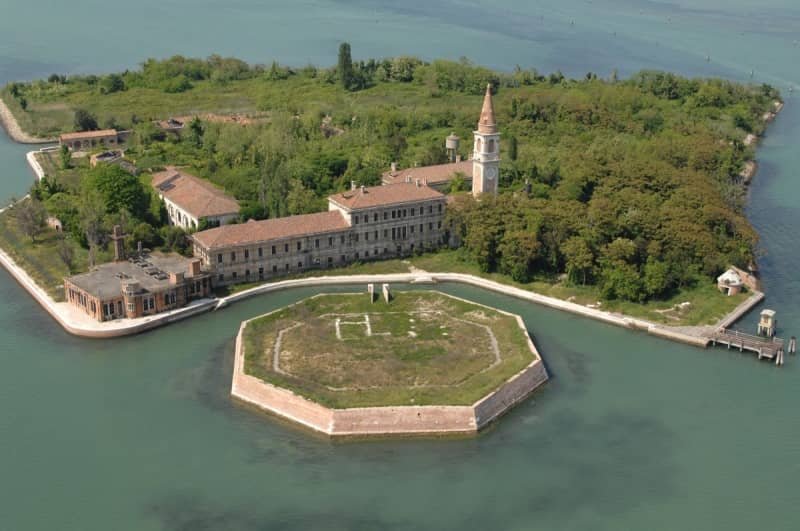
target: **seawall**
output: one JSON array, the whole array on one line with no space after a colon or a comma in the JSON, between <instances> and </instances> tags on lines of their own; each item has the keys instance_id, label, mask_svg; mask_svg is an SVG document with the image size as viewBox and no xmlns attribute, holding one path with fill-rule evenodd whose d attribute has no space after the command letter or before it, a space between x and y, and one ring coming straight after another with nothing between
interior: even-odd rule
<instances>
[{"instance_id":1,"label":"seawall","mask_svg":"<svg viewBox=\"0 0 800 531\"><path fill-rule=\"evenodd\" d=\"M706 346L709 341L701 332L704 327L670 327L646 320L586 307L575 303L558 299L471 275L456 273L440 273L421 272L395 274L316 277L280 281L259 286L220 299L216 309L220 309L230 304L253 296L296 287L370 283L398 283L427 284L441 282L450 282L466 284L500 293L548 307L629 329L643 331L656 336L695 346ZM752 308L752 303L747 308Z\"/></svg>"},{"instance_id":2,"label":"seawall","mask_svg":"<svg viewBox=\"0 0 800 531\"><path fill-rule=\"evenodd\" d=\"M197 301L194 305L153 316L131 320L121 320L98 323L93 320L76 318L68 303L56 303L4 250L0 249L0 262L12 275L54 318L66 330L75 335L87 337L114 337L134 334L176 321L204 311L221 309L232 303L254 296L297 287L354 284L383 283L395 283L428 284L440 282L451 282L471 285L542 305L629 329L645 331L650 334L695 346L706 346L709 341L700 331L703 327L696 327L690 334L685 327L670 327L648 321L583 306L471 275L452 273L431 273L427 272L391 274L314 277L273 282L252 288L220 299ZM763 293L757 292L722 321L728 326L763 299Z\"/></svg>"},{"instance_id":3,"label":"seawall","mask_svg":"<svg viewBox=\"0 0 800 531\"><path fill-rule=\"evenodd\" d=\"M514 407L549 379L541 356L528 335L528 344L537 357L534 361L490 394L471 405L457 406L442 405L366 407L337 409L329 408L305 398L287 389L275 386L245 373L243 334L250 320L241 324L236 340L234 366L230 394L235 398L270 413L297 423L311 430L333 437L403 436L473 434L484 428ZM525 325L517 315L518 325L525 331Z\"/></svg>"}]
</instances>

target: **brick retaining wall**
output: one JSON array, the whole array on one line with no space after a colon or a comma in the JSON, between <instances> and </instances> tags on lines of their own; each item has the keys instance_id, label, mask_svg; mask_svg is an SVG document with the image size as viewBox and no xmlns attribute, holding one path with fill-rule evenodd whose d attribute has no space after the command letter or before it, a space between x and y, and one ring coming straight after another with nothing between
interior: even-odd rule
<instances>
[{"instance_id":1,"label":"brick retaining wall","mask_svg":"<svg viewBox=\"0 0 800 531\"><path fill-rule=\"evenodd\" d=\"M394 406L335 409L322 406L291 391L268 383L245 373L243 335L249 320L241 324L236 340L231 395L236 398L259 408L303 425L313 430L332 436L378 436L468 434L477 432L523 400L548 379L542 359L528 335L528 345L537 357L531 364L511 378L498 389L470 406ZM527 335L522 318L515 316L519 325Z\"/></svg>"}]
</instances>

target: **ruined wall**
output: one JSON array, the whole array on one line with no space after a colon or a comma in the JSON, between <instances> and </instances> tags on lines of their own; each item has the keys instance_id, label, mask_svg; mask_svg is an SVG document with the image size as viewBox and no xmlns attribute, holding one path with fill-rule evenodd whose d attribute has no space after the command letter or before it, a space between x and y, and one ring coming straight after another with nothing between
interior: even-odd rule
<instances>
[{"instance_id":1,"label":"ruined wall","mask_svg":"<svg viewBox=\"0 0 800 531\"><path fill-rule=\"evenodd\" d=\"M330 434L338 436L379 435L395 435L472 433L477 431L473 407L469 406L400 406L392 407L357 408L334 410L333 423Z\"/></svg>"},{"instance_id":2,"label":"ruined wall","mask_svg":"<svg viewBox=\"0 0 800 531\"><path fill-rule=\"evenodd\" d=\"M236 341L236 348L231 391L232 396L268 411L304 425L314 430L330 434L333 421L333 410L320 405L299 396L285 389L276 387L246 374L244 370L244 350L242 337L247 321L241 325Z\"/></svg>"},{"instance_id":3,"label":"ruined wall","mask_svg":"<svg viewBox=\"0 0 800 531\"><path fill-rule=\"evenodd\" d=\"M474 405L475 420L477 429L481 429L523 400L537 388L548 380L548 375L543 363L540 359L532 363L522 371L513 377L497 390Z\"/></svg>"},{"instance_id":4,"label":"ruined wall","mask_svg":"<svg viewBox=\"0 0 800 531\"><path fill-rule=\"evenodd\" d=\"M327 408L287 390L272 385L244 373L244 360L243 332L248 324L246 320L241 326L237 338L231 394L236 398L320 432L333 436L441 435L474 433L521 401L548 379L547 371L532 341L528 338L529 346L537 358L527 367L514 376L496 391L470 406L394 406L335 409ZM523 320L516 316L519 326L525 331Z\"/></svg>"},{"instance_id":5,"label":"ruined wall","mask_svg":"<svg viewBox=\"0 0 800 531\"><path fill-rule=\"evenodd\" d=\"M737 272L741 278L744 285L746 287L751 291L761 291L761 287L760 282L755 276L746 271L734 266L729 267Z\"/></svg>"},{"instance_id":6,"label":"ruined wall","mask_svg":"<svg viewBox=\"0 0 800 531\"><path fill-rule=\"evenodd\" d=\"M508 380L497 390L473 405L477 430L482 428L506 412L515 405L526 398L532 392L548 380L548 375L542 359L529 334L522 319L519 315L514 315L518 325L526 337L529 349L535 354L536 358L532 363Z\"/></svg>"}]
</instances>

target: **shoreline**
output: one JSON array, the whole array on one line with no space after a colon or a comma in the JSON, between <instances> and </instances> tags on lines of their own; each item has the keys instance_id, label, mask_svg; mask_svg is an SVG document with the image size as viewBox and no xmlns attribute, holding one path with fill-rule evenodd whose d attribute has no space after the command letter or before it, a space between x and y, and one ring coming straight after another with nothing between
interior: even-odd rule
<instances>
[{"instance_id":1,"label":"shoreline","mask_svg":"<svg viewBox=\"0 0 800 531\"><path fill-rule=\"evenodd\" d=\"M452 282L470 285L529 301L537 304L617 326L646 332L650 335L699 347L707 347L711 341L710 334L715 330L730 326L764 299L764 293L757 291L714 325L682 326L673 327L626 315L599 310L471 275L452 273L432 273L421 271L410 273L375 275L323 276L281 281L265 284L219 299L205 299L176 310L142 318L100 322L71 311L68 303L57 303L0 247L0 263L67 332L81 337L100 338L119 337L138 333L207 311L216 311L242 299L279 290L300 287L349 284L395 282L413 284L434 284L438 282ZM50 143L52 140L36 139L22 132L15 118L4 102L0 98L0 121L12 140L22 143ZM44 172L35 155L40 149L29 151L25 156L38 181L44 176ZM783 104L776 100L770 122L782 110ZM23 138L34 142L21 140L13 134L14 129Z\"/></svg>"},{"instance_id":2,"label":"shoreline","mask_svg":"<svg viewBox=\"0 0 800 531\"><path fill-rule=\"evenodd\" d=\"M47 312L66 332L80 337L95 338L106 338L127 336L153 329L201 313L220 310L236 302L255 296L282 290L303 287L381 283L420 284L428 286L443 282L449 282L470 285L583 317L628 329L642 331L654 336L698 347L707 347L711 341L710 334L719 328L729 326L763 300L765 296L762 292L756 291L735 309L713 325L672 327L646 320L587 307L471 275L456 273L435 273L425 272L361 275L323 276L279 281L265 284L220 299L203 299L182 308L147 317L99 322L82 313L66 302L56 302L0 247L0 262L11 275Z\"/></svg>"},{"instance_id":3,"label":"shoreline","mask_svg":"<svg viewBox=\"0 0 800 531\"><path fill-rule=\"evenodd\" d=\"M12 140L18 143L25 144L46 144L56 142L58 138L44 138L36 137L24 132L13 113L0 97L0 124L5 131Z\"/></svg>"},{"instance_id":4,"label":"shoreline","mask_svg":"<svg viewBox=\"0 0 800 531\"><path fill-rule=\"evenodd\" d=\"M507 413L548 381L549 376L541 356L519 315L493 308L514 318L526 337L528 347L536 358L532 362L470 405L403 405L336 407L325 406L288 388L278 386L246 373L244 366L245 359L243 335L248 324L259 316L241 322L236 338L234 364L230 395L237 400L321 434L334 438L397 437L475 435Z\"/></svg>"}]
</instances>

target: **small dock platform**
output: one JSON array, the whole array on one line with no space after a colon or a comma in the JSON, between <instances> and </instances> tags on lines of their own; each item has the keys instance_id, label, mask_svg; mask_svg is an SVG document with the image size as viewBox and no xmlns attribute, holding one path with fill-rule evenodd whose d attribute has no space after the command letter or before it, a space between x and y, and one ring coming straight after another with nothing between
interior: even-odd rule
<instances>
[{"instance_id":1,"label":"small dock platform","mask_svg":"<svg viewBox=\"0 0 800 531\"><path fill-rule=\"evenodd\" d=\"M777 337L766 337L748 334L735 330L719 329L708 337L713 345L724 345L729 348L737 348L741 351L749 351L758 354L759 359L765 358L776 361L776 364L782 364L784 352L784 340Z\"/></svg>"}]
</instances>

